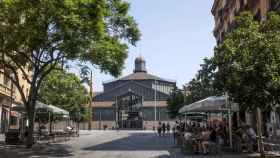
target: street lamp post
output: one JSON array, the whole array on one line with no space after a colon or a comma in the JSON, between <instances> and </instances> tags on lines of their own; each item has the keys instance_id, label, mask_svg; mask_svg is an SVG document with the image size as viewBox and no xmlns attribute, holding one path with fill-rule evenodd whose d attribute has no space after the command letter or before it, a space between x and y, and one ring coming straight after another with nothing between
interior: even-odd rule
<instances>
[{"instance_id":1,"label":"street lamp post","mask_svg":"<svg viewBox=\"0 0 280 158\"><path fill-rule=\"evenodd\" d=\"M93 80L92 71L90 71L90 81L89 82L90 86L89 84L90 88L90 95L89 110L89 115L88 126L88 130L91 130L92 128L91 122L92 120L92 109L93 95L93 86L92 88L93 84L92 86Z\"/></svg>"},{"instance_id":2,"label":"street lamp post","mask_svg":"<svg viewBox=\"0 0 280 158\"><path fill-rule=\"evenodd\" d=\"M232 138L232 125L231 110L231 103L229 103L229 97L227 91L225 94L226 107L228 108L228 116L229 130L229 135L230 147L232 148L233 147Z\"/></svg>"},{"instance_id":3,"label":"street lamp post","mask_svg":"<svg viewBox=\"0 0 280 158\"><path fill-rule=\"evenodd\" d=\"M10 129L12 117L12 112L13 98L13 91L14 87L12 82L11 80L11 84L10 97L11 101L10 101L9 116L9 120L8 129ZM13 75L11 75L11 78L13 78Z\"/></svg>"},{"instance_id":4,"label":"street lamp post","mask_svg":"<svg viewBox=\"0 0 280 158\"><path fill-rule=\"evenodd\" d=\"M157 82L155 79L155 83L154 96L154 126L155 126L157 119Z\"/></svg>"}]
</instances>

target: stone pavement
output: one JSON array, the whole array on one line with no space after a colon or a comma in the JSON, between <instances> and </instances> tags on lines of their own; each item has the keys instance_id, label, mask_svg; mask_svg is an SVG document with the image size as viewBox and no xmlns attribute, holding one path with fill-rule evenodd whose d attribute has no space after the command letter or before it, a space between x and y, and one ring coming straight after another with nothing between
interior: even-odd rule
<instances>
[{"instance_id":1,"label":"stone pavement","mask_svg":"<svg viewBox=\"0 0 280 158\"><path fill-rule=\"evenodd\" d=\"M73 138L69 141L60 143L48 144L39 144L35 145L32 149L27 149L22 146L8 146L0 143L0 158L55 158L59 157L72 158L185 158L183 157L190 158L220 157L229 158L238 158L243 157L239 155L207 156L183 156L180 151L180 149L175 146L171 136L158 137L154 132L150 131L82 131L79 138Z\"/></svg>"}]
</instances>

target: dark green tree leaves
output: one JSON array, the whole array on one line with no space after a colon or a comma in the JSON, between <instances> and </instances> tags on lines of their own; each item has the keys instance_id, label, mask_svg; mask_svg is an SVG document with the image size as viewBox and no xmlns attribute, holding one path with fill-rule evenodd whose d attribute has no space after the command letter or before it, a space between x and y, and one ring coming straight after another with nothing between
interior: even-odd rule
<instances>
[{"instance_id":1,"label":"dark green tree leaves","mask_svg":"<svg viewBox=\"0 0 280 158\"><path fill-rule=\"evenodd\" d=\"M208 97L213 96L221 95L222 91L216 88L217 84L215 80L216 67L213 62L213 58L207 59L209 58L205 58L200 66L201 68L196 75L194 79L193 79L186 85L185 86L183 92L182 91L182 90L175 89L171 95L171 96L168 101L168 107L169 113L172 118L176 117L178 114L178 110L184 105L188 105L195 102Z\"/></svg>"},{"instance_id":2,"label":"dark green tree leaves","mask_svg":"<svg viewBox=\"0 0 280 158\"><path fill-rule=\"evenodd\" d=\"M170 118L176 118L177 115L178 117L178 112L179 110L184 104L185 97L181 90L180 90L176 88L172 91L172 92L170 96L170 99L169 97L167 101L168 107L167 105L168 113Z\"/></svg>"},{"instance_id":3,"label":"dark green tree leaves","mask_svg":"<svg viewBox=\"0 0 280 158\"><path fill-rule=\"evenodd\" d=\"M0 0L0 50L1 54L0 63L2 64L14 74L14 78L10 78L17 88L18 88L27 111L28 120L34 120L35 103L38 98L38 91L44 78L60 64L62 68L65 62L70 61L76 61L96 66L103 72L116 76L120 74L127 56L128 43L135 45L140 38L140 34L137 25L132 16L128 15L129 4L123 0ZM30 85L30 89L29 94L25 94L20 82L21 73ZM32 144L33 121L30 121L29 134L27 143L30 148Z\"/></svg>"},{"instance_id":4,"label":"dark green tree leaves","mask_svg":"<svg viewBox=\"0 0 280 158\"><path fill-rule=\"evenodd\" d=\"M78 120L77 115L81 115L82 118L86 118L85 116L87 115L85 110L84 110L87 105L89 98L86 90L81 81L75 74L69 73L65 71L54 70L53 72L52 72L44 79L40 88L39 95L39 100L44 103L53 105L61 108L66 110L70 112L70 117L74 120Z\"/></svg>"},{"instance_id":5,"label":"dark green tree leaves","mask_svg":"<svg viewBox=\"0 0 280 158\"><path fill-rule=\"evenodd\" d=\"M242 109L247 110L252 110L258 107L264 110L269 110L274 107L278 102L279 105L280 91L280 24L280 16L274 13L269 13L266 21L260 22L254 21L253 17L250 13L246 12L236 18L236 28L226 36L225 41L215 48L215 62L220 70L217 73L217 80L224 91L228 91L230 96L234 99L234 101L240 104Z\"/></svg>"}]
</instances>

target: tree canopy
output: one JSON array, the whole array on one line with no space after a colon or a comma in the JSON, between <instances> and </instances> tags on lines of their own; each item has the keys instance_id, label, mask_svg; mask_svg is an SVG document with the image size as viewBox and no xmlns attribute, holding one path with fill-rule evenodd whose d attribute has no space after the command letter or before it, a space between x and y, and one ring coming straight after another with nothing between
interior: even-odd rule
<instances>
[{"instance_id":1,"label":"tree canopy","mask_svg":"<svg viewBox=\"0 0 280 158\"><path fill-rule=\"evenodd\" d=\"M128 51L128 43L135 45L141 36L134 18L128 14L129 7L129 3L123 0L0 0L0 52L3 54L0 60L6 69L9 69L12 75L7 75L20 92L23 102L26 107L28 119L34 120L35 103L38 98L38 91L44 78L59 65L63 66L68 61L77 61L84 64L91 64L98 68L103 72L109 73L114 76L118 76L122 70ZM30 86L29 93L25 94L20 82L21 73ZM32 146L33 121L30 121L28 140L27 142L28 146Z\"/></svg>"},{"instance_id":2,"label":"tree canopy","mask_svg":"<svg viewBox=\"0 0 280 158\"><path fill-rule=\"evenodd\" d=\"M86 105L89 100L88 96L87 91L83 85L82 85L81 81L75 74L64 71L54 70L44 79L40 88L39 93L39 100L44 103L53 105L61 108L66 110L70 112L70 117L74 120L81 121L86 119L87 114L85 108L86 110ZM77 118L79 114L81 118Z\"/></svg>"},{"instance_id":3,"label":"tree canopy","mask_svg":"<svg viewBox=\"0 0 280 158\"><path fill-rule=\"evenodd\" d=\"M208 97L211 96L221 95L222 93L222 91L218 90L217 87L215 79L216 67L213 62L213 58L205 58L200 66L201 68L196 75L196 77L189 82L186 86L185 88L189 91L188 100L187 104L191 104L192 103Z\"/></svg>"},{"instance_id":4,"label":"tree canopy","mask_svg":"<svg viewBox=\"0 0 280 158\"><path fill-rule=\"evenodd\" d=\"M176 118L177 115L178 117L178 112L180 108L184 105L184 101L185 97L181 90L180 90L176 88L172 91L172 92L170 96L167 101L168 107L167 105L168 113L170 118Z\"/></svg>"},{"instance_id":5,"label":"tree canopy","mask_svg":"<svg viewBox=\"0 0 280 158\"><path fill-rule=\"evenodd\" d=\"M280 16L272 12L267 15L267 19L261 22L255 21L252 14L248 12L245 12L236 18L236 28L226 36L224 42L218 45L215 49L215 63L218 67L217 80L223 90L228 92L229 96L236 102L239 103L243 110L253 110L260 107L263 110L269 110L275 107L276 104L280 102L280 26Z\"/></svg>"},{"instance_id":6,"label":"tree canopy","mask_svg":"<svg viewBox=\"0 0 280 158\"><path fill-rule=\"evenodd\" d=\"M168 100L168 108L171 119L172 118L176 117L178 114L178 110L184 105L188 105L195 102L208 97L211 96L221 95L222 91L218 90L216 87L215 75L216 71L216 67L213 62L213 58L207 59L209 58L205 58L200 66L201 68L196 75L190 82L186 84L184 88L185 94L181 90L175 89Z\"/></svg>"}]
</instances>

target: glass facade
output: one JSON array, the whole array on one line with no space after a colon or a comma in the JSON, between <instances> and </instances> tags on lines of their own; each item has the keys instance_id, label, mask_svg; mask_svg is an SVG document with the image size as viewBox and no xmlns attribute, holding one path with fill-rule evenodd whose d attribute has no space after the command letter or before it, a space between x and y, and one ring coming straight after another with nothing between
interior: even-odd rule
<instances>
[{"instance_id":1,"label":"glass facade","mask_svg":"<svg viewBox=\"0 0 280 158\"><path fill-rule=\"evenodd\" d=\"M116 119L116 110L113 108L93 108L93 120L96 121L115 121ZM153 107L142 107L141 109L144 122L145 121L154 121L155 119L155 108ZM169 119L167 111L168 110L164 107L158 107L156 108L157 114L157 120L160 121L168 121Z\"/></svg>"}]
</instances>

